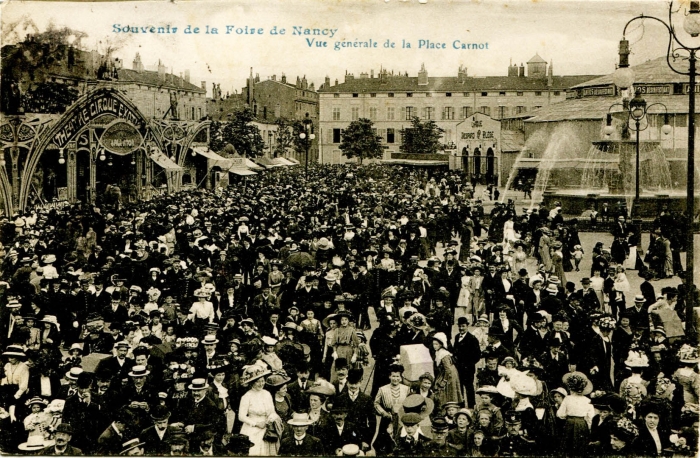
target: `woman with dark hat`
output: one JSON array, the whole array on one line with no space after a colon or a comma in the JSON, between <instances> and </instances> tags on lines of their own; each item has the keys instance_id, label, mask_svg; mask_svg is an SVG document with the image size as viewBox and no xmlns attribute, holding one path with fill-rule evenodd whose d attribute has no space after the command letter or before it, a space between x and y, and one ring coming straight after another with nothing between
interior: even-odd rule
<instances>
[{"instance_id":1,"label":"woman with dark hat","mask_svg":"<svg viewBox=\"0 0 700 458\"><path fill-rule=\"evenodd\" d=\"M332 356L333 360L340 358L346 358L352 364L356 363L358 355L358 349L360 342L354 327L350 325L350 320L351 316L349 312L345 311L336 314L336 317L339 321L339 326L336 330L334 340L330 343L334 350ZM335 371L332 367L331 374L331 379L335 378Z\"/></svg>"},{"instance_id":2,"label":"woman with dark hat","mask_svg":"<svg viewBox=\"0 0 700 458\"><path fill-rule=\"evenodd\" d=\"M563 381L569 391L569 395L565 397L557 412L557 417L566 420L561 437L560 450L563 455L578 450L584 451L589 444L590 430L592 420L595 414L595 410L590 400L586 395L590 394L593 388L593 385L584 373L577 372L572 372L567 374L563 377Z\"/></svg>"},{"instance_id":3,"label":"woman with dark hat","mask_svg":"<svg viewBox=\"0 0 700 458\"><path fill-rule=\"evenodd\" d=\"M634 445L639 434L639 430L632 420L624 416L619 416L613 419L609 435L608 443L603 445L603 456L635 456Z\"/></svg>"},{"instance_id":4,"label":"woman with dark hat","mask_svg":"<svg viewBox=\"0 0 700 458\"><path fill-rule=\"evenodd\" d=\"M291 398L287 391L287 385L292 380L283 373L274 373L266 379L265 389L271 393L275 406L275 410L283 421L287 421L291 416L293 412Z\"/></svg>"},{"instance_id":5,"label":"woman with dark hat","mask_svg":"<svg viewBox=\"0 0 700 458\"><path fill-rule=\"evenodd\" d=\"M670 432L667 425L662 424L661 420L665 418L668 414L666 407L663 403L653 399L644 399L637 409L639 422L639 435L633 445L636 454L644 456L662 456L666 448L670 447Z\"/></svg>"}]
</instances>

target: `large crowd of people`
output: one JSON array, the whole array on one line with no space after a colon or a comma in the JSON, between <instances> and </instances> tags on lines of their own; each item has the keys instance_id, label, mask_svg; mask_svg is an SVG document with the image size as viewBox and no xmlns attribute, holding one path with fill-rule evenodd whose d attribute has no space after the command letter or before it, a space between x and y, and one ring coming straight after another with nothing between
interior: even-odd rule
<instances>
[{"instance_id":1,"label":"large crowd of people","mask_svg":"<svg viewBox=\"0 0 700 458\"><path fill-rule=\"evenodd\" d=\"M641 230L626 223L624 215L610 215L611 246L582 244L577 219L565 220L561 206L534 205L519 212L512 201L488 203L488 213L464 174L382 166L311 166L308 179L294 169L265 171L258 177L213 190L189 190L134 204L69 205L27 212L0 220L0 336L3 364L0 368L0 451L4 454L50 455L409 456L697 456L700 380L695 336L685 332L685 288L695 285L666 286L655 292L655 280L680 273L679 247L663 212L655 222L649 250L641 250ZM632 289L627 274L645 278L638 291ZM588 256L592 270L578 279Z\"/></svg>"}]
</instances>

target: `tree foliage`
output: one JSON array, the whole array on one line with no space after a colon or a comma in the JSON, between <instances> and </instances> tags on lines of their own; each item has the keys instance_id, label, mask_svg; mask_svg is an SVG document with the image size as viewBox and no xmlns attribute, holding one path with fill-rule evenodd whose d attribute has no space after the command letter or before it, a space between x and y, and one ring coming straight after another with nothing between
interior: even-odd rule
<instances>
[{"instance_id":1,"label":"tree foliage","mask_svg":"<svg viewBox=\"0 0 700 458\"><path fill-rule=\"evenodd\" d=\"M210 127L210 142L209 147L215 151L221 151L227 144L231 144L240 155L248 157L254 157L262 155L265 144L257 126L250 123L254 120L253 112L248 107L243 110L237 111L232 117L231 121L225 122L213 121Z\"/></svg>"},{"instance_id":2,"label":"tree foliage","mask_svg":"<svg viewBox=\"0 0 700 458\"><path fill-rule=\"evenodd\" d=\"M350 159L357 157L361 165L363 159L381 158L385 147L381 143L382 138L374 133L372 120L361 118L355 121L352 121L342 133L341 140L339 147L343 155Z\"/></svg>"},{"instance_id":3,"label":"tree foliage","mask_svg":"<svg viewBox=\"0 0 700 458\"><path fill-rule=\"evenodd\" d=\"M278 128L277 132L276 145L273 153L275 157L281 156L285 156L289 148L294 148L298 153L299 149L298 141L299 139L298 134L303 127L299 121L292 120L282 117L277 119L276 124Z\"/></svg>"},{"instance_id":4,"label":"tree foliage","mask_svg":"<svg viewBox=\"0 0 700 458\"><path fill-rule=\"evenodd\" d=\"M445 147L441 142L441 137L445 131L437 125L434 121L430 120L422 123L418 117L413 117L411 121L411 127L407 128L401 130L402 138L400 149L401 153L416 154L434 154L445 149Z\"/></svg>"}]
</instances>

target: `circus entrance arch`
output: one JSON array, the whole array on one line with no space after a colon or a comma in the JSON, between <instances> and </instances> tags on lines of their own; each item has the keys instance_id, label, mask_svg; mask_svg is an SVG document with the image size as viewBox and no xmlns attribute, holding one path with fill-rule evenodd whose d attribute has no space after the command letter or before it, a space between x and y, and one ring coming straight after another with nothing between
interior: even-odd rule
<instances>
[{"instance_id":1,"label":"circus entrance arch","mask_svg":"<svg viewBox=\"0 0 700 458\"><path fill-rule=\"evenodd\" d=\"M62 115L35 119L32 115L17 116L0 121L0 139L8 166L0 171L1 195L5 211L20 210L31 206L61 202L98 204L124 202L150 198L155 193L179 189L179 175L182 168L164 140L160 128L144 117L135 105L120 92L112 88L101 88L92 91L80 98ZM157 175L159 189L155 189L154 179Z\"/></svg>"}]
</instances>

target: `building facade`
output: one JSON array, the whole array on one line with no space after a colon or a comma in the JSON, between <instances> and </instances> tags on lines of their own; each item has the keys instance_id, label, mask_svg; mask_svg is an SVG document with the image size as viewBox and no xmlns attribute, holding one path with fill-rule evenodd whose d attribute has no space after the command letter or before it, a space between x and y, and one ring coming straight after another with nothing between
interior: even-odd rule
<instances>
[{"instance_id":1,"label":"building facade","mask_svg":"<svg viewBox=\"0 0 700 458\"><path fill-rule=\"evenodd\" d=\"M596 76L554 76L552 67L537 54L525 65L509 65L507 76L476 77L468 76L466 68L460 66L456 76L430 77L424 65L415 77L381 70L375 77L374 71L360 74L359 78L346 73L344 82L332 85L328 77L319 91L320 111L319 115L320 161L324 163L342 163L346 161L339 148L342 130L351 122L360 118L367 118L374 122L377 131L387 147L386 156L398 152L401 142L400 131L409 126L412 117L418 117L422 120L434 120L444 131L443 143L452 145L458 142L458 125L477 112L498 120L525 113L565 100L569 87L591 79Z\"/></svg>"}]
</instances>

